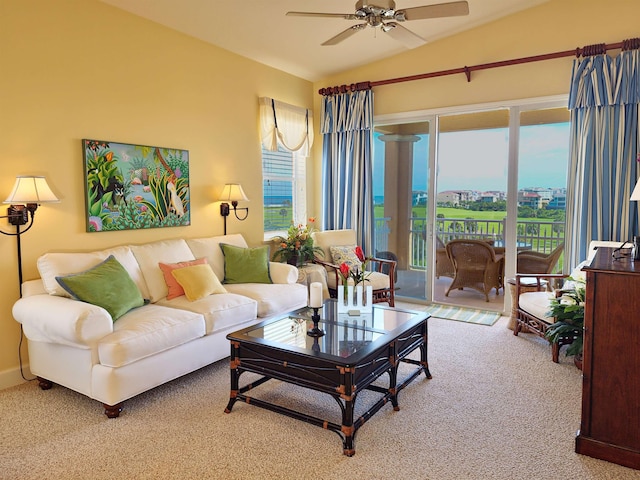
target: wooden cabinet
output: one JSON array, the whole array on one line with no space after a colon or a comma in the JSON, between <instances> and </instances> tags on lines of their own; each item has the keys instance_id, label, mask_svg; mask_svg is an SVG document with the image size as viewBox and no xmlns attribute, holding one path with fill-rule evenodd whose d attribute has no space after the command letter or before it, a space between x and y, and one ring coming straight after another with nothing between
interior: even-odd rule
<instances>
[{"instance_id":1,"label":"wooden cabinet","mask_svg":"<svg viewBox=\"0 0 640 480\"><path fill-rule=\"evenodd\" d=\"M634 261L630 258L614 259L612 248L600 248L591 264L584 269L587 275L583 369L582 413L580 429L576 439L576 452L640 470L640 261Z\"/></svg>"}]
</instances>

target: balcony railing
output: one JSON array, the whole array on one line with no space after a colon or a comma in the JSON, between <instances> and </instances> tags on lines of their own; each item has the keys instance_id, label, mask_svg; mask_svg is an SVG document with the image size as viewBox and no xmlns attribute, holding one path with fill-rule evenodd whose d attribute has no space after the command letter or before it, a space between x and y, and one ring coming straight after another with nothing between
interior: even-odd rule
<instances>
[{"instance_id":1,"label":"balcony railing","mask_svg":"<svg viewBox=\"0 0 640 480\"><path fill-rule=\"evenodd\" d=\"M436 231L438 236L445 244L454 239L470 239L493 240L496 245L504 244L504 235L506 220L491 220L444 218L438 218L436 222ZM517 221L517 244L525 248L544 253L549 253L564 241L564 222L526 221ZM412 217L410 224L409 246L410 252L410 269L426 269L428 256L426 249L427 218ZM376 251L387 250L389 229L387 225L389 218L376 218L376 230L375 241Z\"/></svg>"}]
</instances>

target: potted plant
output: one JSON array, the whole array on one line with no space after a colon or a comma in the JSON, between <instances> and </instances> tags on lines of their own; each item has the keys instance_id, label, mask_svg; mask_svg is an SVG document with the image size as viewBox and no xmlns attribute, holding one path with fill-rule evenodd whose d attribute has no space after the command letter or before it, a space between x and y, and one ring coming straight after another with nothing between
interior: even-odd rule
<instances>
[{"instance_id":1,"label":"potted plant","mask_svg":"<svg viewBox=\"0 0 640 480\"><path fill-rule=\"evenodd\" d=\"M273 241L279 244L272 256L272 261L284 261L295 266L303 265L308 262L313 260L317 254L323 255L323 250L319 247L315 246L311 234L315 230L313 226L315 222L315 218L309 218L307 225L292 223L287 232L287 237L278 236L274 238Z\"/></svg>"},{"instance_id":2,"label":"potted plant","mask_svg":"<svg viewBox=\"0 0 640 480\"><path fill-rule=\"evenodd\" d=\"M585 282L568 277L572 284L571 288L562 291L562 295L551 300L551 306L550 310L547 314L555 318L555 322L546 330L546 338L551 342L557 342L563 340L574 339L568 346L565 354L568 356L574 356L574 362L581 369L583 346L584 311L585 293Z\"/></svg>"}]
</instances>

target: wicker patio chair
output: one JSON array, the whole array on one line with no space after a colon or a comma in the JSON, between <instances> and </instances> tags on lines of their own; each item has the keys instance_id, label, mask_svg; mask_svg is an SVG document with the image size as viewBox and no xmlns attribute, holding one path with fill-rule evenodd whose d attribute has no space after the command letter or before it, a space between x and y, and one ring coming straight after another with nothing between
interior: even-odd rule
<instances>
[{"instance_id":1,"label":"wicker patio chair","mask_svg":"<svg viewBox=\"0 0 640 480\"><path fill-rule=\"evenodd\" d=\"M442 276L453 278L455 274L453 265L447 253L445 245L441 239L436 235L436 278L440 278Z\"/></svg>"},{"instance_id":2,"label":"wicker patio chair","mask_svg":"<svg viewBox=\"0 0 640 480\"><path fill-rule=\"evenodd\" d=\"M503 287L503 281L504 255L496 255L492 246L480 240L455 239L446 244L446 251L453 265L455 274L452 282L445 294L447 297L452 290L467 287L474 289L484 294L487 302L489 301L489 294L494 287L499 294L499 289Z\"/></svg>"},{"instance_id":3,"label":"wicker patio chair","mask_svg":"<svg viewBox=\"0 0 640 480\"><path fill-rule=\"evenodd\" d=\"M545 274L552 273L564 249L564 243L560 243L550 254L545 254L541 252L529 251L523 251L518 253L517 258L517 273L532 274Z\"/></svg>"}]
</instances>

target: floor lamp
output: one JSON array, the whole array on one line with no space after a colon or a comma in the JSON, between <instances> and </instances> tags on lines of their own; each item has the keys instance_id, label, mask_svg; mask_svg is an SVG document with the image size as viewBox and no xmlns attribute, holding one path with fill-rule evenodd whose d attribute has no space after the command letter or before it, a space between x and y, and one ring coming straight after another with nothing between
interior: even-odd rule
<instances>
[{"instance_id":1,"label":"floor lamp","mask_svg":"<svg viewBox=\"0 0 640 480\"><path fill-rule=\"evenodd\" d=\"M10 204L7 210L7 215L0 216L0 218L7 218L9 223L17 228L15 232L7 232L0 230L2 234L16 237L17 243L18 273L20 292L20 296L22 296L22 285L23 281L22 270L21 245L21 235L30 229L33 225L35 213L40 203L49 203L58 202L59 200L53 193L47 183L45 177L41 176L18 176L11 193L3 203ZM25 229L20 228L26 226Z\"/></svg>"},{"instance_id":2,"label":"floor lamp","mask_svg":"<svg viewBox=\"0 0 640 480\"><path fill-rule=\"evenodd\" d=\"M219 199L222 202L220 206L220 212L224 220L224 235L227 235L227 218L230 213L230 208L229 203L230 201L235 215L238 220L242 221L246 219L248 215L248 207L238 208L237 206L239 201L249 201L240 184L225 184L223 191ZM242 218L238 216L238 210L245 211L245 215Z\"/></svg>"}]
</instances>

